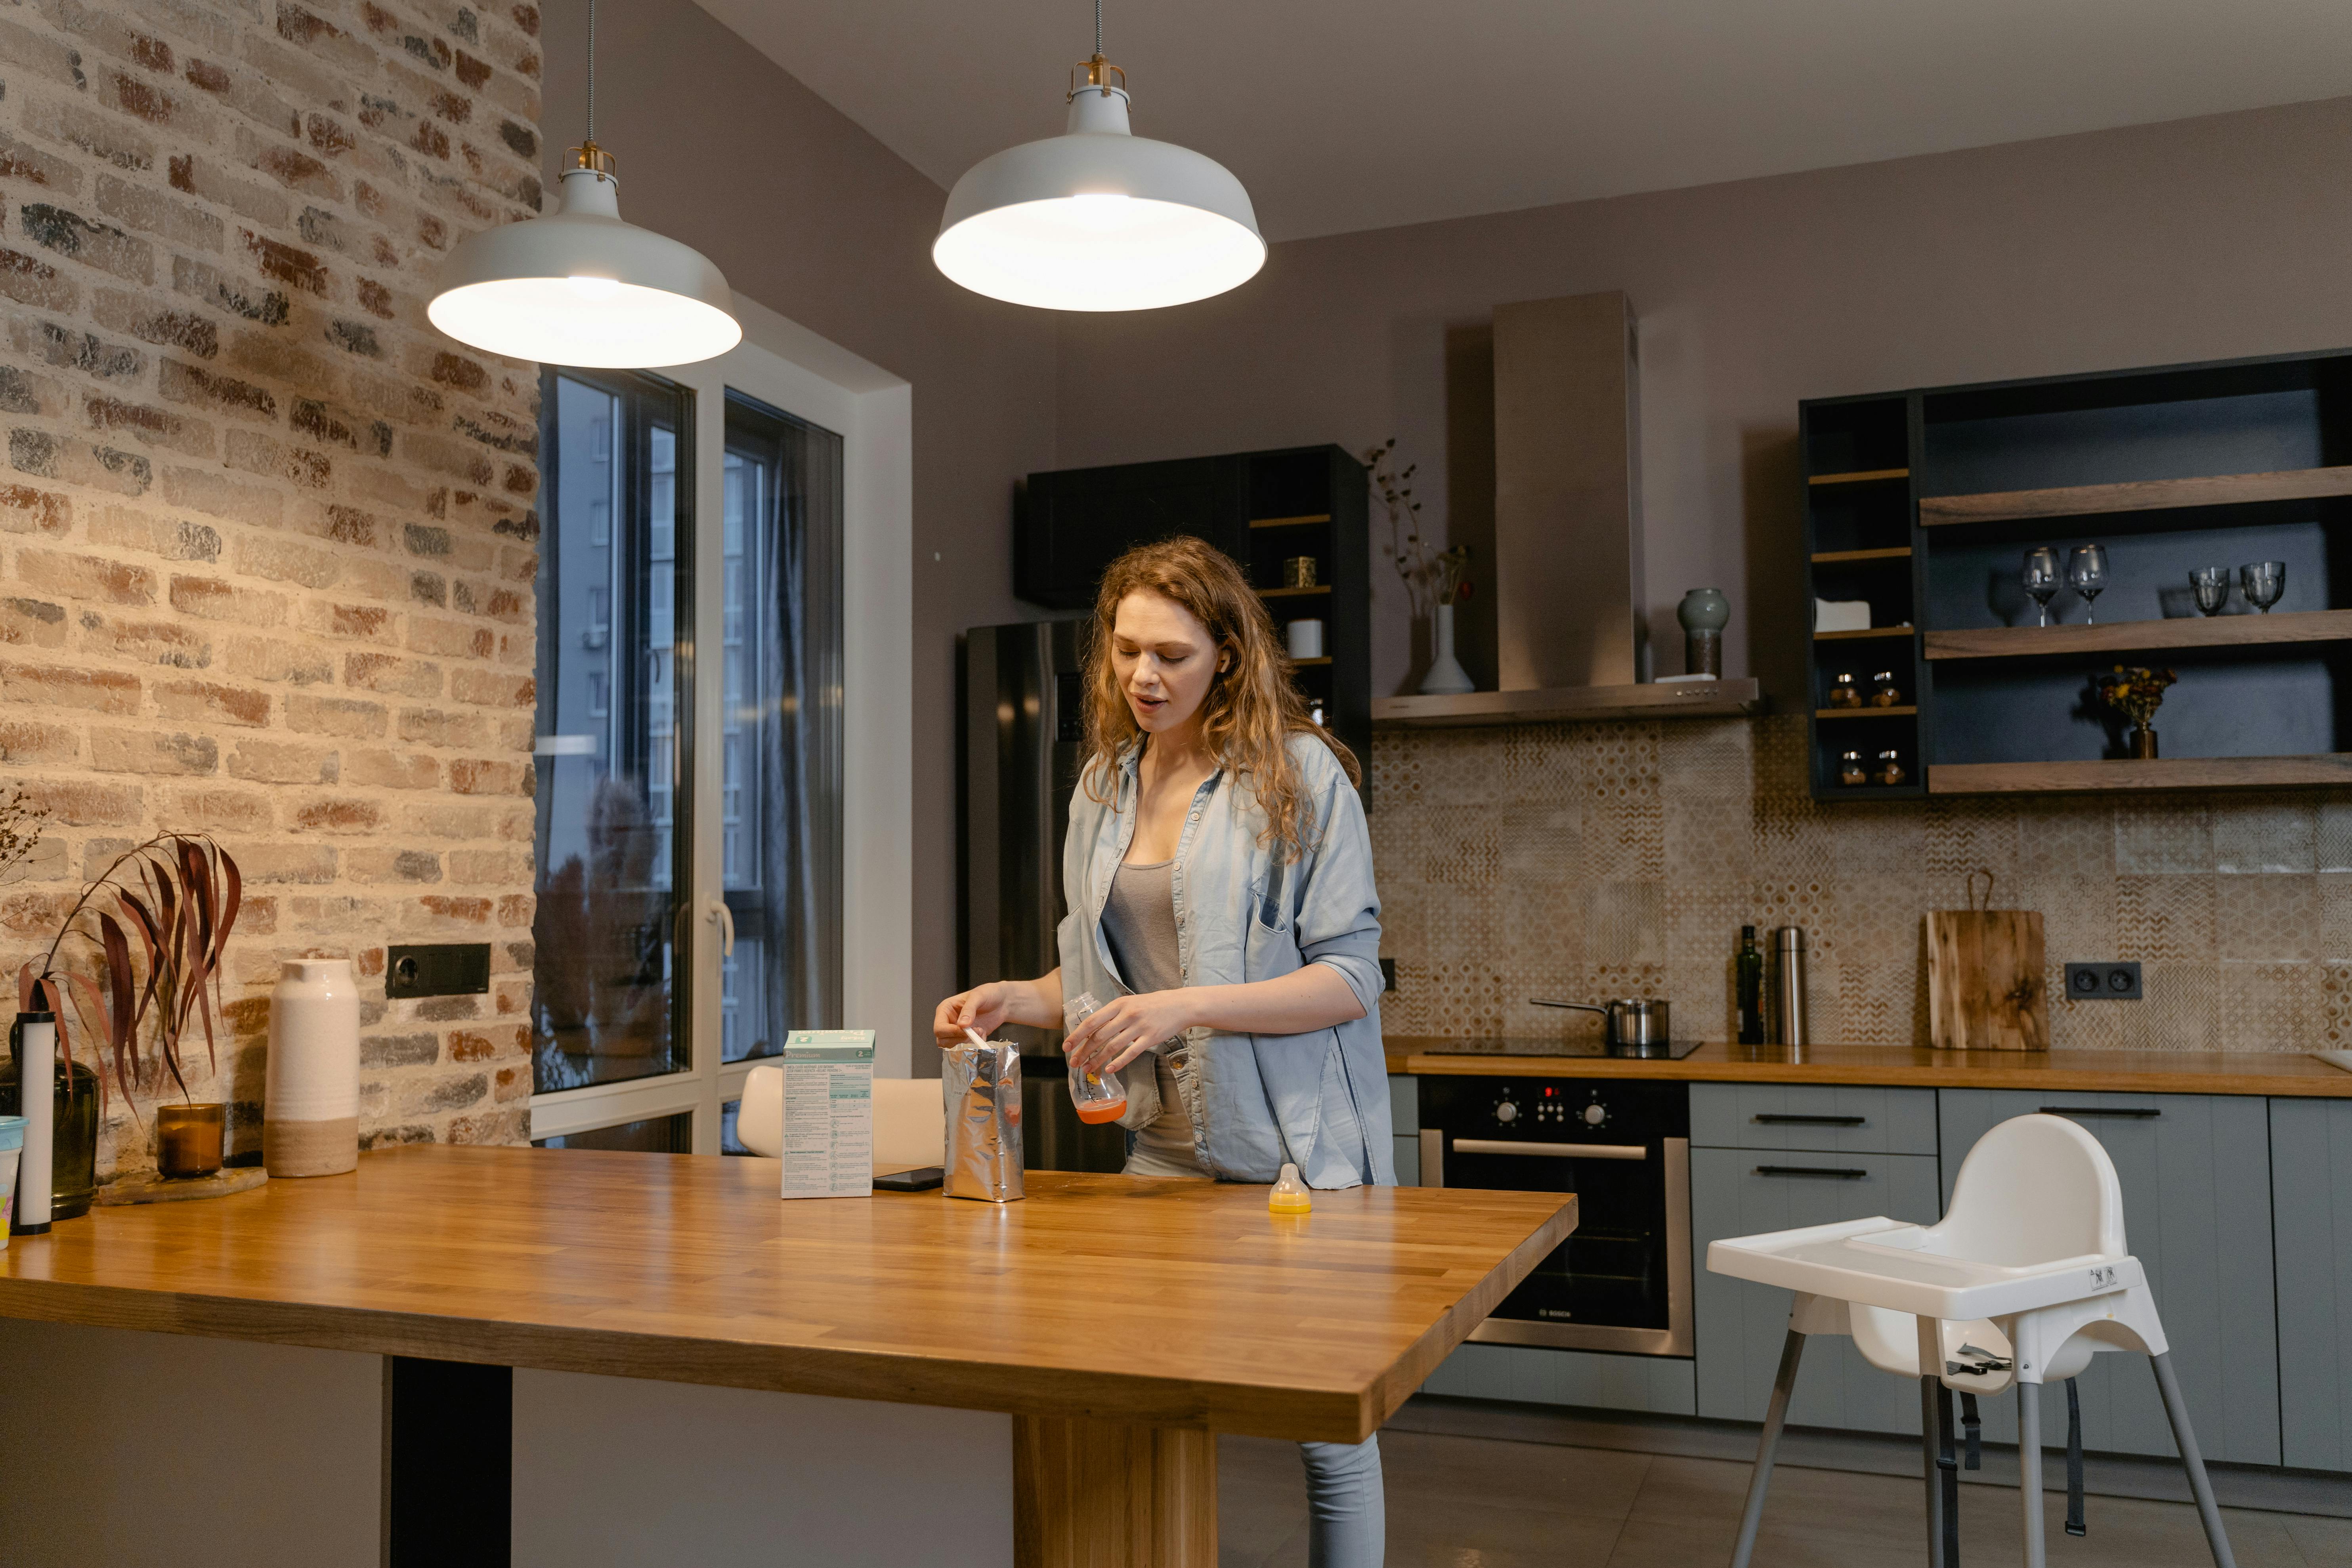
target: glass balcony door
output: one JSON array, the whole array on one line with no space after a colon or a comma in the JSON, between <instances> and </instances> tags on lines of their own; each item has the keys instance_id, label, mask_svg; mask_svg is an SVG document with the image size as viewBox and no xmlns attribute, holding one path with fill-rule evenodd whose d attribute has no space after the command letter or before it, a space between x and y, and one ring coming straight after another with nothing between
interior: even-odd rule
<instances>
[{"instance_id":1,"label":"glass balcony door","mask_svg":"<svg viewBox=\"0 0 2352 1568\"><path fill-rule=\"evenodd\" d=\"M778 1051L789 1028L840 1026L842 1005L842 443L839 436L729 389L695 393L654 376L549 370L543 388L537 779L538 895L532 1009L535 1141L549 1145L716 1152L751 1061ZM718 505L695 507L697 472Z\"/></svg>"}]
</instances>

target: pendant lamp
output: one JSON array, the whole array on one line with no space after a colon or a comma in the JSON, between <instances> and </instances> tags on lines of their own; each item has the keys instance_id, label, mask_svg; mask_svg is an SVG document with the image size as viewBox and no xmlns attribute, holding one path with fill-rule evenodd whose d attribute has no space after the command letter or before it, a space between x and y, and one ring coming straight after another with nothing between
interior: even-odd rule
<instances>
[{"instance_id":1,"label":"pendant lamp","mask_svg":"<svg viewBox=\"0 0 2352 1568\"><path fill-rule=\"evenodd\" d=\"M942 274L971 290L1009 302L1065 310L1113 311L1168 307L1221 294L1259 271L1267 254L1245 189L1222 164L1187 148L1131 134L1125 72L1102 54L1100 0L1096 1L1096 47L1080 84L1073 72L1066 133L1008 149L976 164L958 181L949 197L932 257Z\"/></svg>"},{"instance_id":2,"label":"pendant lamp","mask_svg":"<svg viewBox=\"0 0 2352 1568\"><path fill-rule=\"evenodd\" d=\"M623 221L618 214L615 161L593 141L595 0L590 0L587 138L568 153L555 212L471 236L442 265L438 291L426 309L429 321L451 339L509 358L584 367L636 368L688 363L727 353L743 335L731 311L731 294L722 275L706 258L684 244Z\"/></svg>"}]
</instances>

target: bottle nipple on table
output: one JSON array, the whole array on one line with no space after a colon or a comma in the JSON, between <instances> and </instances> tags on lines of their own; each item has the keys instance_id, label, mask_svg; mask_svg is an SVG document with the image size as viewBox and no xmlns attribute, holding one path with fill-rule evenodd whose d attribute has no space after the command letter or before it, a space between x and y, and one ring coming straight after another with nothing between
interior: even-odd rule
<instances>
[{"instance_id":1,"label":"bottle nipple on table","mask_svg":"<svg viewBox=\"0 0 2352 1568\"><path fill-rule=\"evenodd\" d=\"M1108 1122L1122 1115L1128 1107L1124 1081L1116 1074L1071 1066L1068 1074L1069 1093L1080 1121L1091 1124ZM1100 1007L1092 993L1084 993L1069 1005L1066 1025L1072 1029Z\"/></svg>"},{"instance_id":2,"label":"bottle nipple on table","mask_svg":"<svg viewBox=\"0 0 2352 1568\"><path fill-rule=\"evenodd\" d=\"M1269 1210L1276 1214L1306 1214L1311 1211L1311 1196L1295 1164L1286 1163L1269 1194Z\"/></svg>"}]
</instances>

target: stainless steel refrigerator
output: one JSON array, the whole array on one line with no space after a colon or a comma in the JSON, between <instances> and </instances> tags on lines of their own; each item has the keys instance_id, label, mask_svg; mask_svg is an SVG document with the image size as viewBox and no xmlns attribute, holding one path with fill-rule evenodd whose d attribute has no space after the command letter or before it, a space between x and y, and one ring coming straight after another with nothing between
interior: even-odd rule
<instances>
[{"instance_id":1,"label":"stainless steel refrigerator","mask_svg":"<svg viewBox=\"0 0 2352 1568\"><path fill-rule=\"evenodd\" d=\"M1086 621L1062 620L971 628L963 646L961 896L961 984L966 987L998 979L1027 979L1045 974L1057 964L1055 931L1065 912L1060 859L1085 742L1080 646ZM1026 1163L1034 1169L1117 1171L1124 1162L1127 1142L1120 1128L1080 1123L1069 1101L1059 1031L1007 1026L998 1037L1020 1042L1024 1057L1024 1121Z\"/></svg>"}]
</instances>

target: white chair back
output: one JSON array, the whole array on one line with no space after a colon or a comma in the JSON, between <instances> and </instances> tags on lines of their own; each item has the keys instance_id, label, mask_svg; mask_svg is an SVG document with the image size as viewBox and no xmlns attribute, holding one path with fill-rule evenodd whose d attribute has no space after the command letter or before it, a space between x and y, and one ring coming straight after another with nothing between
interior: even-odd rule
<instances>
[{"instance_id":1,"label":"white chair back","mask_svg":"<svg viewBox=\"0 0 2352 1568\"><path fill-rule=\"evenodd\" d=\"M1935 1250L1983 1262L2019 1267L2090 1255L2119 1256L2127 1252L2120 1184L2107 1153L2089 1132L2065 1117L2033 1113L2002 1122L1979 1138L1963 1163L1946 1216L1933 1230Z\"/></svg>"},{"instance_id":2,"label":"white chair back","mask_svg":"<svg viewBox=\"0 0 2352 1568\"><path fill-rule=\"evenodd\" d=\"M874 1162L878 1166L940 1165L944 1161L944 1105L940 1080L877 1078L873 1081ZM745 1080L736 1124L737 1139L753 1154L780 1157L782 1140L782 1071L778 1066L754 1066Z\"/></svg>"}]
</instances>

